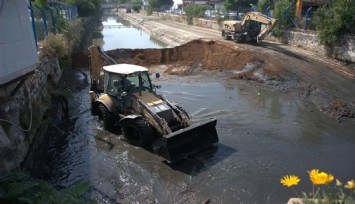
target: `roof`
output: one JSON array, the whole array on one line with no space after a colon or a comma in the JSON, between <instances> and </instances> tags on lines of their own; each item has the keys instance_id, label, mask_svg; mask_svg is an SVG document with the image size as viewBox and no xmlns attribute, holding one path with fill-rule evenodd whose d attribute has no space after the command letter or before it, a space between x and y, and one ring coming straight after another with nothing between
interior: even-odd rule
<instances>
[{"instance_id":1,"label":"roof","mask_svg":"<svg viewBox=\"0 0 355 204\"><path fill-rule=\"evenodd\" d=\"M116 65L112 65L104 66L103 68L104 70L112 73L123 74L127 74L125 75L131 74L137 72L141 72L148 71L148 69L144 67L136 65L130 64L114 64Z\"/></svg>"}]
</instances>

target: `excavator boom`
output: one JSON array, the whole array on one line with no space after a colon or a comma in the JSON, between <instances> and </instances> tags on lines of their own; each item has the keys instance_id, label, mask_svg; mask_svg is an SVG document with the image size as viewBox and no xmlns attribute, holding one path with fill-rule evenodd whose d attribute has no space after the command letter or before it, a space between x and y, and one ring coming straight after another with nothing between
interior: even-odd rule
<instances>
[{"instance_id":1,"label":"excavator boom","mask_svg":"<svg viewBox=\"0 0 355 204\"><path fill-rule=\"evenodd\" d=\"M266 26L262 29L257 37L258 42L260 41L258 40L263 40L270 32L275 26L277 22L277 20L268 16L265 15L258 12L250 12L245 15L241 24L243 26L249 21L254 21L259 22L265 25Z\"/></svg>"}]
</instances>

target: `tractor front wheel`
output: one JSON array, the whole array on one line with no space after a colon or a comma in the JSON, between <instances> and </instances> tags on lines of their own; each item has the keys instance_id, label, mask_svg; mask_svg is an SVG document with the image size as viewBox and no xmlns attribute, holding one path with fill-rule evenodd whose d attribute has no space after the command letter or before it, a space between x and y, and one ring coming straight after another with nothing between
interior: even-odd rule
<instances>
[{"instance_id":1,"label":"tractor front wheel","mask_svg":"<svg viewBox=\"0 0 355 204\"><path fill-rule=\"evenodd\" d=\"M104 128L107 129L109 129L113 127L114 125L114 118L112 114L103 104L99 104L100 113L101 113L100 117L102 120L104 124Z\"/></svg>"},{"instance_id":2,"label":"tractor front wheel","mask_svg":"<svg viewBox=\"0 0 355 204\"><path fill-rule=\"evenodd\" d=\"M229 33L225 32L223 34L224 40L230 40L232 38L227 34Z\"/></svg>"},{"instance_id":3,"label":"tractor front wheel","mask_svg":"<svg viewBox=\"0 0 355 204\"><path fill-rule=\"evenodd\" d=\"M152 129L144 118L136 118L134 119L128 119L121 124L123 134L129 143L136 146L144 147L152 144L153 133Z\"/></svg>"}]
</instances>

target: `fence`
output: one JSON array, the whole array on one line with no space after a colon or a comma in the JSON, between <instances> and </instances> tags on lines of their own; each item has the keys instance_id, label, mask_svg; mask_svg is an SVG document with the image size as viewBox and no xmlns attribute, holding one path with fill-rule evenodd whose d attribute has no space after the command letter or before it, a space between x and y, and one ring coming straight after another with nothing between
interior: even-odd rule
<instances>
[{"instance_id":1,"label":"fence","mask_svg":"<svg viewBox=\"0 0 355 204\"><path fill-rule=\"evenodd\" d=\"M61 31L60 23L60 19L65 19L70 21L76 19L78 15L78 10L76 6L72 5L63 5L60 3L53 3L53 2L49 5L42 7L37 4L29 4L28 7L30 13L32 26L33 31L37 49L38 49L38 42L44 39L50 33L60 33Z\"/></svg>"}]
</instances>

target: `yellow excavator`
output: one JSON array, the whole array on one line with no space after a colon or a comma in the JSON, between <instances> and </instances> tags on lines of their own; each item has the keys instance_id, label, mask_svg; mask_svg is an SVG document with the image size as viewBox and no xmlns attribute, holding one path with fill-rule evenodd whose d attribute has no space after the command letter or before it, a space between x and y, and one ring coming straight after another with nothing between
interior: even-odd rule
<instances>
[{"instance_id":1,"label":"yellow excavator","mask_svg":"<svg viewBox=\"0 0 355 204\"><path fill-rule=\"evenodd\" d=\"M226 41L232 39L237 43L247 42L255 42L260 43L260 41L264 39L275 26L277 22L277 20L262 14L259 12L247 12L241 21L235 20L230 20L230 19L223 21L223 26L221 30L222 35Z\"/></svg>"},{"instance_id":2,"label":"yellow excavator","mask_svg":"<svg viewBox=\"0 0 355 204\"><path fill-rule=\"evenodd\" d=\"M151 149L169 163L175 162L212 145L218 142L218 136L215 128L217 120L213 118L201 123L191 124L190 118L186 111L175 103L171 102L155 92L156 88L151 82L150 76L147 68L141 66L129 64L118 64L97 46L93 46L89 48L90 54L91 88L90 94L91 108L92 115L97 116L103 121L103 124L106 129L117 128L121 128L123 135L130 144ZM156 77L161 76L156 73Z\"/></svg>"}]
</instances>

